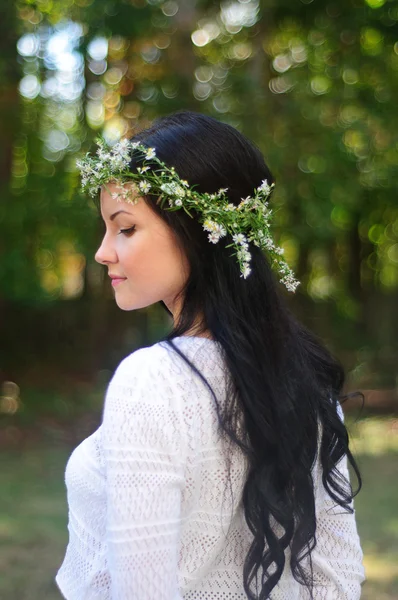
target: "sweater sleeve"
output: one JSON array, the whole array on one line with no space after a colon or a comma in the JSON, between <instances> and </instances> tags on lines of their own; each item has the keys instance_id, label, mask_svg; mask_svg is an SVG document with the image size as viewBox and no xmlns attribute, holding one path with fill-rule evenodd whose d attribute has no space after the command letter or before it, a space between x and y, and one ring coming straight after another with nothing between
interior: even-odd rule
<instances>
[{"instance_id":1,"label":"sweater sleeve","mask_svg":"<svg viewBox=\"0 0 398 600\"><path fill-rule=\"evenodd\" d=\"M177 574L182 490L184 485L184 463L186 451L186 432L180 409L181 394L167 367L168 362L151 353L149 348L142 348L122 361L109 385L105 400L103 419L103 443L106 479L107 513L106 519L107 561L111 583L111 600L180 600L177 582Z\"/></svg>"},{"instance_id":2,"label":"sweater sleeve","mask_svg":"<svg viewBox=\"0 0 398 600\"><path fill-rule=\"evenodd\" d=\"M312 555L315 581L314 590L314 600L359 600L361 595L361 583L365 580L362 561L363 557L355 519L355 512L349 513L333 501L324 488L322 481L322 469L319 460L315 466L314 479L316 494L316 508L317 524L316 537L317 543ZM338 471L349 481L349 475L346 455L337 466ZM343 413L339 405L338 411L343 421ZM352 502L350 508L354 508Z\"/></svg>"}]
</instances>

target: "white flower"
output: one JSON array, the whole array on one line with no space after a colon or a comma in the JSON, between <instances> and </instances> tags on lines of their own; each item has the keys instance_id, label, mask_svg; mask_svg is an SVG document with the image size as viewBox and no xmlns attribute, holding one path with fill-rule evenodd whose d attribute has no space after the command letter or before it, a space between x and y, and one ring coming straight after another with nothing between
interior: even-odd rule
<instances>
[{"instance_id":1,"label":"white flower","mask_svg":"<svg viewBox=\"0 0 398 600\"><path fill-rule=\"evenodd\" d=\"M269 237L264 237L261 241L265 248L269 250L273 250L275 247L273 240Z\"/></svg>"},{"instance_id":2,"label":"white flower","mask_svg":"<svg viewBox=\"0 0 398 600\"><path fill-rule=\"evenodd\" d=\"M295 280L285 280L287 281L282 280L282 281L288 290L288 291L295 292L297 287L300 285L300 282L299 282Z\"/></svg>"},{"instance_id":3,"label":"white flower","mask_svg":"<svg viewBox=\"0 0 398 600\"><path fill-rule=\"evenodd\" d=\"M130 161L129 148L129 143L127 139L124 139L119 142L112 148L111 155L108 160L110 164L116 169L122 169L123 167L127 167Z\"/></svg>"},{"instance_id":4,"label":"white flower","mask_svg":"<svg viewBox=\"0 0 398 600\"><path fill-rule=\"evenodd\" d=\"M179 197L180 198L184 197L186 193L184 189L181 186L177 185L175 187L175 192L174 190L175 195Z\"/></svg>"},{"instance_id":5,"label":"white flower","mask_svg":"<svg viewBox=\"0 0 398 600\"><path fill-rule=\"evenodd\" d=\"M246 237L244 234L240 233L238 234L234 234L232 237L234 242L240 244L242 244L246 242Z\"/></svg>"},{"instance_id":6,"label":"white flower","mask_svg":"<svg viewBox=\"0 0 398 600\"><path fill-rule=\"evenodd\" d=\"M150 167L149 166L146 166L142 167L138 167L137 170L139 174L140 172L140 174L145 172L149 170Z\"/></svg>"},{"instance_id":7,"label":"white flower","mask_svg":"<svg viewBox=\"0 0 398 600\"><path fill-rule=\"evenodd\" d=\"M247 198L241 198L241 201L238 206L238 210L240 210L244 209L245 206L249 205L252 201L253 199L249 196L245 197Z\"/></svg>"},{"instance_id":8,"label":"white flower","mask_svg":"<svg viewBox=\"0 0 398 600\"><path fill-rule=\"evenodd\" d=\"M227 235L227 231L226 228L222 225L220 225L220 230L219 228L220 236L223 237Z\"/></svg>"},{"instance_id":9,"label":"white flower","mask_svg":"<svg viewBox=\"0 0 398 600\"><path fill-rule=\"evenodd\" d=\"M239 249L238 250L236 254L237 254L238 260L242 260L245 262L250 262L251 258L251 254L245 249L241 248Z\"/></svg>"},{"instance_id":10,"label":"white flower","mask_svg":"<svg viewBox=\"0 0 398 600\"><path fill-rule=\"evenodd\" d=\"M206 219L203 224L204 231L205 230L211 232L216 232L217 230L217 223L209 219Z\"/></svg>"},{"instance_id":11,"label":"white flower","mask_svg":"<svg viewBox=\"0 0 398 600\"><path fill-rule=\"evenodd\" d=\"M169 183L164 183L166 184L161 184L160 189L169 195L173 195L174 190L173 185Z\"/></svg>"},{"instance_id":12,"label":"white flower","mask_svg":"<svg viewBox=\"0 0 398 600\"><path fill-rule=\"evenodd\" d=\"M181 180L181 184L186 187L189 187L189 183L185 180Z\"/></svg>"},{"instance_id":13,"label":"white flower","mask_svg":"<svg viewBox=\"0 0 398 600\"><path fill-rule=\"evenodd\" d=\"M186 194L185 190L181 187L181 186L174 182L171 182L160 185L160 189L163 191L167 194L176 196L180 198L184 197Z\"/></svg>"},{"instance_id":14,"label":"white flower","mask_svg":"<svg viewBox=\"0 0 398 600\"><path fill-rule=\"evenodd\" d=\"M147 181L144 180L144 181L139 182L139 187L141 191L145 194L148 193L151 188L151 184Z\"/></svg>"},{"instance_id":15,"label":"white flower","mask_svg":"<svg viewBox=\"0 0 398 600\"><path fill-rule=\"evenodd\" d=\"M226 229L223 225L209 219L206 219L203 224L203 228L207 231L208 231L217 235L218 239L224 236L228 233Z\"/></svg>"},{"instance_id":16,"label":"white flower","mask_svg":"<svg viewBox=\"0 0 398 600\"><path fill-rule=\"evenodd\" d=\"M242 270L241 268L242 273L241 277L244 277L246 279L251 272L251 269L248 264L244 264Z\"/></svg>"},{"instance_id":17,"label":"white flower","mask_svg":"<svg viewBox=\"0 0 398 600\"><path fill-rule=\"evenodd\" d=\"M119 145L119 149L122 149L123 151L127 151L129 150L129 146L130 144L128 139L127 138L123 138L125 139L120 140L118 144Z\"/></svg>"},{"instance_id":18,"label":"white flower","mask_svg":"<svg viewBox=\"0 0 398 600\"><path fill-rule=\"evenodd\" d=\"M129 141L126 139L124 139L119 141L119 142L115 144L112 150L113 153L124 157L128 156L129 150Z\"/></svg>"},{"instance_id":19,"label":"white flower","mask_svg":"<svg viewBox=\"0 0 398 600\"><path fill-rule=\"evenodd\" d=\"M149 148L146 153L146 159L148 160L153 158L157 155L156 154L155 148Z\"/></svg>"},{"instance_id":20,"label":"white flower","mask_svg":"<svg viewBox=\"0 0 398 600\"><path fill-rule=\"evenodd\" d=\"M265 192L266 195L269 195L273 186L272 184L271 187L268 183L267 179L265 179L261 182L263 183L257 188L259 192L260 191Z\"/></svg>"},{"instance_id":21,"label":"white flower","mask_svg":"<svg viewBox=\"0 0 398 600\"><path fill-rule=\"evenodd\" d=\"M128 166L128 158L126 159L122 156L119 155L109 156L109 165L111 169L111 172L117 172L124 169L124 168ZM103 166L99 166L100 170Z\"/></svg>"},{"instance_id":22,"label":"white flower","mask_svg":"<svg viewBox=\"0 0 398 600\"><path fill-rule=\"evenodd\" d=\"M182 206L182 200L178 198L178 199L175 200L175 205L178 206Z\"/></svg>"},{"instance_id":23,"label":"white flower","mask_svg":"<svg viewBox=\"0 0 398 600\"><path fill-rule=\"evenodd\" d=\"M107 161L110 159L111 155L110 153L106 152L101 148L100 147L97 151L97 153L100 159L106 162Z\"/></svg>"},{"instance_id":24,"label":"white flower","mask_svg":"<svg viewBox=\"0 0 398 600\"><path fill-rule=\"evenodd\" d=\"M208 236L209 241L213 243L217 243L219 240L220 236L219 234L214 232L215 233L210 233Z\"/></svg>"}]
</instances>

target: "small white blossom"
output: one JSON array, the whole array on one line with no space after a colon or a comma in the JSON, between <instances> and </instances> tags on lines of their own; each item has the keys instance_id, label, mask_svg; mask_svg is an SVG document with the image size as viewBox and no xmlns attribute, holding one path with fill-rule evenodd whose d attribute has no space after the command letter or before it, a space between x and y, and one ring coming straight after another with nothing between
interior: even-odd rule
<instances>
[{"instance_id":1,"label":"small white blossom","mask_svg":"<svg viewBox=\"0 0 398 600\"><path fill-rule=\"evenodd\" d=\"M246 242L246 237L244 234L240 233L238 234L234 234L232 237L234 242L240 244Z\"/></svg>"},{"instance_id":2,"label":"small white blossom","mask_svg":"<svg viewBox=\"0 0 398 600\"><path fill-rule=\"evenodd\" d=\"M260 191L265 192L266 195L269 195L273 186L272 184L271 187L268 183L267 179L265 179L261 182L263 183L257 188L259 192Z\"/></svg>"},{"instance_id":3,"label":"small white blossom","mask_svg":"<svg viewBox=\"0 0 398 600\"><path fill-rule=\"evenodd\" d=\"M175 205L178 206L182 206L182 200L178 198L175 201Z\"/></svg>"},{"instance_id":4,"label":"small white blossom","mask_svg":"<svg viewBox=\"0 0 398 600\"><path fill-rule=\"evenodd\" d=\"M241 201L238 206L238 210L242 210L247 206L252 203L253 199L249 196L245 197L247 198L241 198Z\"/></svg>"},{"instance_id":5,"label":"small white blossom","mask_svg":"<svg viewBox=\"0 0 398 600\"><path fill-rule=\"evenodd\" d=\"M116 169L120 168L120 170L124 166L128 166L130 160L129 149L129 143L126 139L119 142L112 148L111 155L109 159L110 163L115 166Z\"/></svg>"},{"instance_id":6,"label":"small white blossom","mask_svg":"<svg viewBox=\"0 0 398 600\"><path fill-rule=\"evenodd\" d=\"M294 293L296 290L296 289L300 284L301 283L293 279L287 279L283 280L282 281L288 290Z\"/></svg>"},{"instance_id":7,"label":"small white blossom","mask_svg":"<svg viewBox=\"0 0 398 600\"><path fill-rule=\"evenodd\" d=\"M100 159L101 160L105 162L110 160L109 159L111 158L111 154L107 152L106 152L101 148L99 148L97 152L98 155Z\"/></svg>"},{"instance_id":8,"label":"small white blossom","mask_svg":"<svg viewBox=\"0 0 398 600\"><path fill-rule=\"evenodd\" d=\"M109 164L111 168L111 172L117 172L124 169L124 168L128 166L128 158L127 160L122 157L123 156L118 155L114 155L109 157Z\"/></svg>"},{"instance_id":9,"label":"small white blossom","mask_svg":"<svg viewBox=\"0 0 398 600\"><path fill-rule=\"evenodd\" d=\"M184 197L186 193L184 189L180 186L176 185L174 194L180 198Z\"/></svg>"},{"instance_id":10,"label":"small white blossom","mask_svg":"<svg viewBox=\"0 0 398 600\"><path fill-rule=\"evenodd\" d=\"M148 193L151 188L151 184L148 182L144 180L144 181L139 182L139 187L141 191L145 194Z\"/></svg>"},{"instance_id":11,"label":"small white blossom","mask_svg":"<svg viewBox=\"0 0 398 600\"><path fill-rule=\"evenodd\" d=\"M258 199L257 198L253 200L252 205L253 207L257 209L262 208L263 205L262 202Z\"/></svg>"},{"instance_id":12,"label":"small white blossom","mask_svg":"<svg viewBox=\"0 0 398 600\"><path fill-rule=\"evenodd\" d=\"M203 224L203 228L207 231L213 232L216 231L217 224L209 219L206 219Z\"/></svg>"},{"instance_id":13,"label":"small white blossom","mask_svg":"<svg viewBox=\"0 0 398 600\"><path fill-rule=\"evenodd\" d=\"M156 155L156 153L155 148L149 148L146 153L146 159L149 160L155 157Z\"/></svg>"},{"instance_id":14,"label":"small white blossom","mask_svg":"<svg viewBox=\"0 0 398 600\"><path fill-rule=\"evenodd\" d=\"M245 262L250 262L251 258L251 254L246 249L240 248L239 248L237 252L237 254L238 260L242 260Z\"/></svg>"},{"instance_id":15,"label":"small white blossom","mask_svg":"<svg viewBox=\"0 0 398 600\"><path fill-rule=\"evenodd\" d=\"M227 232L226 228L221 224L216 222L209 219L206 219L203 224L203 228L207 231L214 233L218 236L218 238L225 236Z\"/></svg>"},{"instance_id":16,"label":"small white blossom","mask_svg":"<svg viewBox=\"0 0 398 600\"><path fill-rule=\"evenodd\" d=\"M126 139L122 139L124 140L120 140L118 143L117 142L113 148L113 152L122 156L127 156L129 152L129 141Z\"/></svg>"},{"instance_id":17,"label":"small white blossom","mask_svg":"<svg viewBox=\"0 0 398 600\"><path fill-rule=\"evenodd\" d=\"M242 273L241 277L245 278L246 279L251 272L251 268L246 264L244 264L242 269Z\"/></svg>"},{"instance_id":18,"label":"small white blossom","mask_svg":"<svg viewBox=\"0 0 398 600\"><path fill-rule=\"evenodd\" d=\"M273 250L275 247L273 240L271 238L267 236L266 238L263 238L262 243L265 248L269 250Z\"/></svg>"},{"instance_id":19,"label":"small white blossom","mask_svg":"<svg viewBox=\"0 0 398 600\"><path fill-rule=\"evenodd\" d=\"M219 234L214 232L215 233L210 233L208 236L209 241L213 243L217 243L219 241L220 237L220 235Z\"/></svg>"},{"instance_id":20,"label":"small white blossom","mask_svg":"<svg viewBox=\"0 0 398 600\"><path fill-rule=\"evenodd\" d=\"M160 189L169 195L173 195L174 190L172 184L168 183L164 183L166 184L161 184Z\"/></svg>"},{"instance_id":21,"label":"small white blossom","mask_svg":"<svg viewBox=\"0 0 398 600\"><path fill-rule=\"evenodd\" d=\"M185 190L179 185L177 183L173 182L168 182L170 183L161 184L160 189L169 195L172 195L176 196L180 198L184 197L186 194Z\"/></svg>"}]
</instances>

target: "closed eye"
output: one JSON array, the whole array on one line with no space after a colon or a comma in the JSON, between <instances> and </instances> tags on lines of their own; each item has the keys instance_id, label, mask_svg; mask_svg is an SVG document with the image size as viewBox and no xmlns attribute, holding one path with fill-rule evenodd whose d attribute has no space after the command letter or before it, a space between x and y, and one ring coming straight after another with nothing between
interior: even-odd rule
<instances>
[{"instance_id":1,"label":"closed eye","mask_svg":"<svg viewBox=\"0 0 398 600\"><path fill-rule=\"evenodd\" d=\"M135 226L133 226L127 229L124 229L120 230L119 234L129 235L135 230Z\"/></svg>"}]
</instances>

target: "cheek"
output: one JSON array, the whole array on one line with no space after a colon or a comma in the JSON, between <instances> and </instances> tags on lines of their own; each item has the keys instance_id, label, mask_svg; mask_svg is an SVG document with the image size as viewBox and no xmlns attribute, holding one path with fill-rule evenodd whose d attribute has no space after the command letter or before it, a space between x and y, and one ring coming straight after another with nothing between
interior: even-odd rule
<instances>
[{"instance_id":1,"label":"cheek","mask_svg":"<svg viewBox=\"0 0 398 600\"><path fill-rule=\"evenodd\" d=\"M162 273L167 272L166 267L168 263L166 249L162 247L159 249L154 242L141 231L128 239L122 240L119 245L118 254L119 260L126 275L133 274L135 278L148 279L159 277Z\"/></svg>"},{"instance_id":2,"label":"cheek","mask_svg":"<svg viewBox=\"0 0 398 600\"><path fill-rule=\"evenodd\" d=\"M154 288L172 288L180 284L185 278L187 274L183 269L187 270L187 265L182 260L180 253L173 240L164 235L157 235L153 233L146 235L144 231L136 233L129 239L120 244L119 253L119 258L126 276L132 275L137 280L146 281L150 281Z\"/></svg>"}]
</instances>

